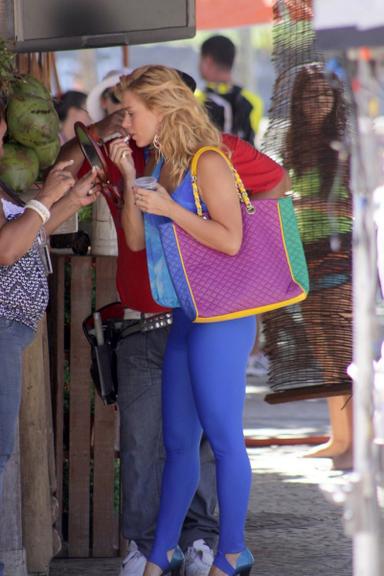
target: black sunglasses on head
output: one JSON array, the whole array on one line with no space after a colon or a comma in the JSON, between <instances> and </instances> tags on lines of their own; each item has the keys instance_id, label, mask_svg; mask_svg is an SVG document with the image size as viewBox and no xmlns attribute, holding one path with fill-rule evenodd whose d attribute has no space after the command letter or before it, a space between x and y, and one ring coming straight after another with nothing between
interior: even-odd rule
<instances>
[{"instance_id":1,"label":"black sunglasses on head","mask_svg":"<svg viewBox=\"0 0 384 576\"><path fill-rule=\"evenodd\" d=\"M119 104L121 103L117 96L116 95L113 88L106 88L102 94L102 98L109 98L112 103L115 104Z\"/></svg>"}]
</instances>

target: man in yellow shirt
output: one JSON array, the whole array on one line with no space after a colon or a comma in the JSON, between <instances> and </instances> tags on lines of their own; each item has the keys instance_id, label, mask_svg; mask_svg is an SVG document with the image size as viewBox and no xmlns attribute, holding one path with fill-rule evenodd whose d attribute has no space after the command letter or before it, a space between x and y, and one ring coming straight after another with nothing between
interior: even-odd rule
<instances>
[{"instance_id":1,"label":"man in yellow shirt","mask_svg":"<svg viewBox=\"0 0 384 576\"><path fill-rule=\"evenodd\" d=\"M204 104L211 118L223 132L231 133L253 144L263 112L263 101L259 96L233 83L232 76L232 70L236 54L236 47L229 38L219 35L215 35L204 41L201 47L200 64L200 74L207 83L203 91L198 91L196 94L200 102Z\"/></svg>"}]
</instances>

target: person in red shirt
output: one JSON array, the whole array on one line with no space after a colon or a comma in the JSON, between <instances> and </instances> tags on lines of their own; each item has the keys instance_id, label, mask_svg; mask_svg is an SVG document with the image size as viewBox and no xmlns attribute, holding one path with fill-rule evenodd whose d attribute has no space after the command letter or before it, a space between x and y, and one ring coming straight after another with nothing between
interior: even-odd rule
<instances>
[{"instance_id":1,"label":"person in red shirt","mask_svg":"<svg viewBox=\"0 0 384 576\"><path fill-rule=\"evenodd\" d=\"M128 248L120 220L120 208L111 195L106 195L105 197L112 215L116 229L118 245L116 284L118 293L124 307L147 313L159 313L167 310L154 301L151 294L147 267L145 250L134 252ZM286 171L272 159L238 137L228 134L223 134L223 142L232 152L232 161L241 177L246 189L261 198L281 195L281 190L288 189ZM143 174L145 162L143 150L138 148L133 141L130 143L138 177ZM121 175L117 168L110 160L106 158L113 185L119 189L122 185ZM82 176L89 168L89 164L85 160L77 175Z\"/></svg>"},{"instance_id":2,"label":"person in red shirt","mask_svg":"<svg viewBox=\"0 0 384 576\"><path fill-rule=\"evenodd\" d=\"M122 472L123 506L123 535L130 541L129 552L123 563L120 576L141 576L144 570L145 562L153 543L155 524L159 506L160 484L164 458L161 417L161 376L162 364L169 328L163 327L150 332L134 334L120 341L117 348L117 366L119 386L118 403L120 414L120 452ZM216 505L215 467L212 453L207 441L203 439L201 447L201 478L199 488L193 500L183 527L180 545L185 552L185 567L187 576L207 576L212 563L218 528L214 513ZM150 288L145 250L134 252L128 248L120 219L121 208L112 196L105 195L116 227L118 247L116 284L126 319L168 311L153 300ZM225 133L222 140L232 153L232 161L239 172L247 189L261 198L279 196L287 189L287 177L284 169L271 159L237 137ZM101 139L118 131L125 137L125 112L122 110L91 126L91 131ZM132 140L130 144L137 176L143 175L145 164L155 163L152 152L139 149ZM74 159L74 170L79 171L82 157L77 143L73 141L62 148L60 158ZM106 158L112 182L117 189L122 189L122 178L120 173L110 160ZM80 172L89 169L85 162Z\"/></svg>"}]
</instances>

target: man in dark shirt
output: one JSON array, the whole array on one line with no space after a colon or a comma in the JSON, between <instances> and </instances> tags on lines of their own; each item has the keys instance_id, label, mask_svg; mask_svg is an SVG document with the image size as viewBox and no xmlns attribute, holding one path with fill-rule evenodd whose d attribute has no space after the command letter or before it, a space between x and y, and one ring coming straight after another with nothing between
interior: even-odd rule
<instances>
[{"instance_id":1,"label":"man in dark shirt","mask_svg":"<svg viewBox=\"0 0 384 576\"><path fill-rule=\"evenodd\" d=\"M236 135L254 145L255 138L263 112L263 102L259 96L235 84L232 78L232 70L236 53L235 45L228 37L216 35L207 39L201 46L200 65L200 74L207 84L203 91L198 91L197 96L200 102L204 104L211 118L221 131Z\"/></svg>"}]
</instances>

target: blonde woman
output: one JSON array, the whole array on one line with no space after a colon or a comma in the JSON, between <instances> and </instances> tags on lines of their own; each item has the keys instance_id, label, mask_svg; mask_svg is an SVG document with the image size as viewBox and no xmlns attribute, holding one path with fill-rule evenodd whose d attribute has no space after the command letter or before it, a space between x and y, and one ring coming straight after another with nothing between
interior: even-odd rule
<instances>
[{"instance_id":1,"label":"blonde woman","mask_svg":"<svg viewBox=\"0 0 384 576\"><path fill-rule=\"evenodd\" d=\"M251 480L251 470L243 438L242 415L245 393L245 371L249 352L254 342L256 327L255 316L210 324L193 324L180 308L175 308L164 361L162 390L163 424L166 459L155 541L146 566L145 576L157 576L161 573L178 573L184 557L177 545L182 523L199 482L199 449L202 433L206 433L215 454L220 515L220 533L218 549L211 571L212 575L249 573L253 559L244 542L244 530ZM222 147L220 135L177 72L164 66L144 66L121 79L117 92L127 112L123 125L138 146L155 150L148 158L145 173L157 175L158 181L157 190L151 191L134 187L135 172L129 147L121 138L111 145L111 157L122 173L124 180L124 203L122 221L128 245L133 250L145 249L144 215L150 214L155 218L168 217L201 243L220 252L235 255L242 244L242 219L233 176L224 159L214 151L205 152L199 161L197 178L202 199L210 215L210 220L203 220L196 215L191 186L190 163L197 150L206 145Z\"/></svg>"}]
</instances>

